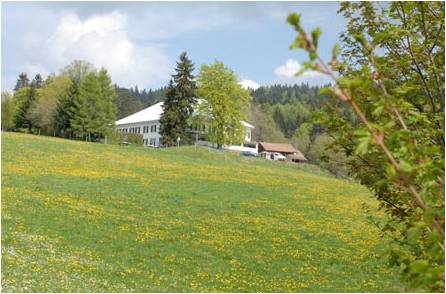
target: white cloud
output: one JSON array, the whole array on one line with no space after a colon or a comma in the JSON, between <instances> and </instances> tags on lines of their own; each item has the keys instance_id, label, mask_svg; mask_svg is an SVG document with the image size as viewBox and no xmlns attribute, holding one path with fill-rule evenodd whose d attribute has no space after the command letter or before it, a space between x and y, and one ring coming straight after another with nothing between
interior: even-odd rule
<instances>
[{"instance_id":1,"label":"white cloud","mask_svg":"<svg viewBox=\"0 0 446 294\"><path fill-rule=\"evenodd\" d=\"M31 78L38 72L44 75L58 71L76 59L89 61L98 69L102 67L107 69L112 78L113 82L121 86L129 87L137 85L141 88L153 86L158 86L168 79L173 63L165 52L163 47L159 44L154 43L139 45L132 41L128 34L128 28L127 15L116 11L107 14L95 15L82 21L76 13L63 14L55 27L46 37L34 32L25 34L21 40L22 48L26 48L24 54L26 63L21 65Z\"/></svg>"},{"instance_id":2,"label":"white cloud","mask_svg":"<svg viewBox=\"0 0 446 294\"><path fill-rule=\"evenodd\" d=\"M87 60L97 67L105 67L109 72L114 82L122 86L130 87L136 84L142 87L155 84L168 78L171 65L171 61L159 45L136 46L130 39L127 33L127 15L115 11L111 13L94 16L82 22L76 14L67 14L61 20L54 33L46 42L52 61L61 67L68 64L75 59Z\"/></svg>"},{"instance_id":3,"label":"white cloud","mask_svg":"<svg viewBox=\"0 0 446 294\"><path fill-rule=\"evenodd\" d=\"M326 84L330 82L330 78L323 74L319 72L309 70L298 76L295 75L304 67L299 61L292 59L288 59L285 64L281 65L274 70L277 80L277 82L287 84L297 84L306 83L310 85L322 85Z\"/></svg>"},{"instance_id":4,"label":"white cloud","mask_svg":"<svg viewBox=\"0 0 446 294\"><path fill-rule=\"evenodd\" d=\"M276 68L274 72L277 77L282 78L290 78L295 76L302 68L301 64L297 61L292 59L288 59L285 63L285 64L280 66Z\"/></svg>"},{"instance_id":5,"label":"white cloud","mask_svg":"<svg viewBox=\"0 0 446 294\"><path fill-rule=\"evenodd\" d=\"M247 88L255 90L259 88L261 86L258 83L252 80L243 80L238 83L244 88L247 89L249 89Z\"/></svg>"}]
</instances>

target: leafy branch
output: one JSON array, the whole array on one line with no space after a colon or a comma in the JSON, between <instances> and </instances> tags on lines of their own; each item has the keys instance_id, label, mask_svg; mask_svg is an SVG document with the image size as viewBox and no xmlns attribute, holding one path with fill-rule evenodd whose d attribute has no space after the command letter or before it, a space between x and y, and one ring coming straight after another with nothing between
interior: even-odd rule
<instances>
[{"instance_id":1,"label":"leafy branch","mask_svg":"<svg viewBox=\"0 0 446 294\"><path fill-rule=\"evenodd\" d=\"M304 63L304 68L298 75L307 70L313 70L329 76L334 81L335 85L331 92L341 100L349 104L360 120L364 125L372 138L371 142L379 147L389 161L398 177L398 184L403 183L407 190L413 197L418 207L425 211L430 209L420 194L412 181L411 177L407 175L410 167L405 166L406 163L398 160L384 141L385 134L382 128L373 125L359 106L350 92L345 85L335 73L337 62L337 58L340 52L340 45L335 45L332 52L332 61L328 64L321 58L317 50L321 31L318 27L311 32L311 39L301 25L299 14L294 13L289 16L287 20L299 34L290 47L292 49L300 48L308 52L310 61ZM374 60L373 47L369 45L364 37L360 35L356 38L369 53L369 58L373 65L376 65ZM389 99L389 95L383 81L379 78L380 74L377 67L375 66L374 78L378 83L385 97ZM399 110L395 105L391 105L390 108L400 123L403 129L407 130L408 128L401 115ZM443 226L438 219L433 219L431 226L436 230L444 237L444 230ZM444 246L442 243L441 246L444 252Z\"/></svg>"}]
</instances>

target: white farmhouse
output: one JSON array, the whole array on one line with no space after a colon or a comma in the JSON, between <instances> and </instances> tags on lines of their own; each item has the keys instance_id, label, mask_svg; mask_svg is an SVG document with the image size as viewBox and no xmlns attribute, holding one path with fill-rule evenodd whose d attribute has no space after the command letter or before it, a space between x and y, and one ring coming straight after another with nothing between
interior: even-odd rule
<instances>
[{"instance_id":1,"label":"white farmhouse","mask_svg":"<svg viewBox=\"0 0 446 294\"><path fill-rule=\"evenodd\" d=\"M160 126L159 121L164 109L162 108L163 102L160 102L133 114L123 118L115 122L117 132L134 133L138 133L143 135L143 142L144 146L160 146L161 135L159 134ZM202 145L208 145L209 142L205 142L204 137L198 135L206 131L206 126L203 126L199 129L196 128L188 130L196 140L196 143ZM251 130L255 127L244 121L242 123L245 128L245 143L251 142Z\"/></svg>"}]
</instances>

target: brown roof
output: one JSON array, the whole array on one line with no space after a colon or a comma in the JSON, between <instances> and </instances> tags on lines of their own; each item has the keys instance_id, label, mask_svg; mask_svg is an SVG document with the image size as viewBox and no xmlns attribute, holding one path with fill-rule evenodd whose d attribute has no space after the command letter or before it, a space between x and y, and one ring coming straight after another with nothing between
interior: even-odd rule
<instances>
[{"instance_id":1,"label":"brown roof","mask_svg":"<svg viewBox=\"0 0 446 294\"><path fill-rule=\"evenodd\" d=\"M289 153L295 153L300 152L294 148L291 144L283 143L273 143L263 142L259 142L259 146L261 145L263 149L269 152Z\"/></svg>"},{"instance_id":2,"label":"brown roof","mask_svg":"<svg viewBox=\"0 0 446 294\"><path fill-rule=\"evenodd\" d=\"M303 154L299 151L297 151L296 154L291 154L287 155L287 157L293 160L303 161L307 161L307 160Z\"/></svg>"}]
</instances>

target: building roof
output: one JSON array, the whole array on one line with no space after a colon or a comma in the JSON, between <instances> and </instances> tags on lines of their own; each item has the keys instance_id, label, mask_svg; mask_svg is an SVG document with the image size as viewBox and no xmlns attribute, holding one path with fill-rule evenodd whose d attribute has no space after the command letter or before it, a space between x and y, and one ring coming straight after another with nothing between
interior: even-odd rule
<instances>
[{"instance_id":1,"label":"building roof","mask_svg":"<svg viewBox=\"0 0 446 294\"><path fill-rule=\"evenodd\" d=\"M290 158L291 159L301 161L307 161L307 160L303 154L300 151L296 150L298 151L294 154L290 154L286 156Z\"/></svg>"},{"instance_id":2,"label":"building roof","mask_svg":"<svg viewBox=\"0 0 446 294\"><path fill-rule=\"evenodd\" d=\"M162 109L163 102L159 102L149 107L130 115L119 120L115 122L116 126L121 125L153 121L158 121L160 118L163 112L163 107ZM244 121L240 121L245 127L253 129L255 127L254 126Z\"/></svg>"},{"instance_id":3,"label":"building roof","mask_svg":"<svg viewBox=\"0 0 446 294\"><path fill-rule=\"evenodd\" d=\"M264 150L270 152L289 153L295 153L300 152L294 148L291 144L283 143L273 143L263 142L259 142L259 147L261 146Z\"/></svg>"},{"instance_id":4,"label":"building roof","mask_svg":"<svg viewBox=\"0 0 446 294\"><path fill-rule=\"evenodd\" d=\"M241 121L241 122L243 125L244 126L248 128L254 129L254 126L244 121Z\"/></svg>"},{"instance_id":5,"label":"building roof","mask_svg":"<svg viewBox=\"0 0 446 294\"><path fill-rule=\"evenodd\" d=\"M119 120L114 123L117 125L130 124L135 123L153 121L159 120L163 111L163 107L162 109L163 102L159 102L151 106Z\"/></svg>"}]
</instances>

